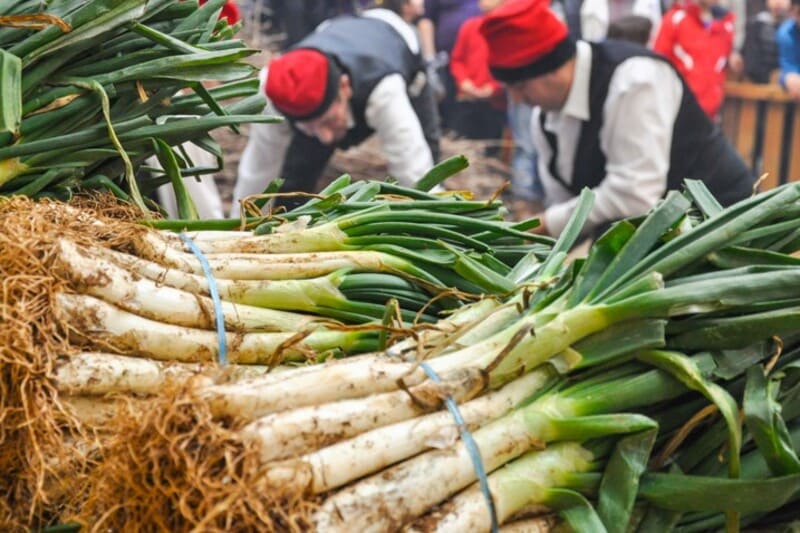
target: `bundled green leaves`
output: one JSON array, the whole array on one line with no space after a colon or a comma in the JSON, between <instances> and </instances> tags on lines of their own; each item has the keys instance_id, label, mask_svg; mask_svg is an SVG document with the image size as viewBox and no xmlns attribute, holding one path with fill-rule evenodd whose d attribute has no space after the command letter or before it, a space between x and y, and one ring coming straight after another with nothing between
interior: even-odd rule
<instances>
[{"instance_id":1,"label":"bundled green leaves","mask_svg":"<svg viewBox=\"0 0 800 533\"><path fill-rule=\"evenodd\" d=\"M501 524L538 504L559 512L574 531L635 531L706 530L710 527L738 531L740 526L794 519L799 486L796 432L797 303L800 274L796 253L800 184L792 183L722 209L699 182L688 182L686 195L673 190L643 218L620 221L593 244L586 258L564 261L591 208L592 192L584 191L568 226L545 257L519 276L508 273L506 277L524 283L505 306L494 308L471 328L469 341L444 342L426 362L448 384L448 392L473 399L458 401L480 455L493 505L486 505L468 446L460 439L430 441L443 434L439 420L453 421L447 412L399 417L380 427L378 423L357 435L333 426L301 430L304 454L296 459L298 449L277 450L286 440L274 436L307 410L307 402L287 410L288 398L300 398L313 382L331 383L337 367L325 364L312 374L285 375L278 392L274 383L214 389L214 401L241 410L243 405L270 406L257 414L268 415L244 430L265 452L270 477L283 487L298 472L311 472L303 484L325 498L313 520L317 531L349 531L360 528L378 531L489 531L493 508ZM338 393L315 397L314 420L332 421L345 399L350 410L340 423L351 425L356 413L374 413L379 400L395 383L379 383L366 395L359 373L350 372L342 389L361 391L344 397ZM399 376L413 388L432 382L418 367L419 352L388 348L387 353L408 359L381 366L383 376ZM476 394L457 378L470 371L483 376L485 389ZM322 433L347 439L319 447ZM483 411L500 396L506 409ZM374 221L360 213L353 218L368 225ZM351 218L338 225L346 233ZM711 426L699 425L712 415Z\"/></svg>"},{"instance_id":2,"label":"bundled green leaves","mask_svg":"<svg viewBox=\"0 0 800 533\"><path fill-rule=\"evenodd\" d=\"M233 38L236 28L217 18L224 0L211 0L199 8L196 0L56 0L30 1L0 3L0 100L3 104L0 116L0 194L67 197L80 188L105 188L145 208L142 196L164 183L172 182L180 199L186 197L180 178L214 172L216 168L197 168L178 146L189 141L214 155L221 165L222 149L207 133L213 129L248 122L270 122L278 119L261 115L266 100L259 93L254 67L242 60L256 52ZM136 181L136 171L154 154L164 168Z\"/></svg>"},{"instance_id":3,"label":"bundled green leaves","mask_svg":"<svg viewBox=\"0 0 800 533\"><path fill-rule=\"evenodd\" d=\"M550 254L554 239L525 231L539 224L536 218L520 222L504 221L506 210L499 200L473 200L458 191L445 195L434 194L386 181L352 181L346 173L333 181L314 198L293 210L239 220L158 220L146 222L151 226L166 230L191 230L201 250L215 258L232 257L242 253L267 259L273 254L353 253L362 255L362 261L336 267L366 271L363 256L372 255L374 264L382 263L385 271L399 272L438 291L452 289L473 295L505 295L514 292L526 271L533 269ZM380 291L376 292L349 276L342 289L384 303L388 297ZM429 174L444 179L467 164L463 156L457 156L435 166ZM161 252L145 251L151 245L139 243L140 254L160 257ZM243 224L254 231L226 231ZM402 301L405 291L390 295ZM300 271L297 267L291 275L297 276Z\"/></svg>"}]
</instances>

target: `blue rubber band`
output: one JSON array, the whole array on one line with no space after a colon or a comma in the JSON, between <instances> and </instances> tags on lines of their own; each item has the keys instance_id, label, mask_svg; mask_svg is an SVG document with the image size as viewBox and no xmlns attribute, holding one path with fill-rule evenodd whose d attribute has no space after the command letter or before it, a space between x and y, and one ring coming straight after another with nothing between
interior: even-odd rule
<instances>
[{"instance_id":1,"label":"blue rubber band","mask_svg":"<svg viewBox=\"0 0 800 533\"><path fill-rule=\"evenodd\" d=\"M215 278L212 272L211 267L203 253L195 243L184 233L180 233L180 237L198 259L208 282L209 291L214 307L216 326L218 338L218 361L220 365L224 366L228 364L227 356L226 333L221 301L219 295Z\"/></svg>"},{"instance_id":2,"label":"blue rubber band","mask_svg":"<svg viewBox=\"0 0 800 533\"><path fill-rule=\"evenodd\" d=\"M445 405L452 415L457 425L462 440L470 456L482 492L486 501L490 516L491 526L492 533L498 533L499 527L494 500L489 488L488 480L477 444L474 439L465 422L456 403L450 395L445 398ZM441 383L441 379L432 367L423 361L420 365L432 381L436 383Z\"/></svg>"}]
</instances>

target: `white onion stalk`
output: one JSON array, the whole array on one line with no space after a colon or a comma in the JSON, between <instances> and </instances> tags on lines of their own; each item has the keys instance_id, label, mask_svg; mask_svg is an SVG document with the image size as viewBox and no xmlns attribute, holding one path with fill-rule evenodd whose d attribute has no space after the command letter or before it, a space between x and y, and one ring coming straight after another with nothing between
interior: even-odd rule
<instances>
[{"instance_id":1,"label":"white onion stalk","mask_svg":"<svg viewBox=\"0 0 800 533\"><path fill-rule=\"evenodd\" d=\"M201 230L199 231L189 231L185 232L186 236L196 243L201 243L221 240L238 239L245 237L249 237L253 236L253 231L222 230ZM175 235L172 231L165 231L161 233L167 235ZM183 244L183 240L178 237L177 241Z\"/></svg>"},{"instance_id":2,"label":"white onion stalk","mask_svg":"<svg viewBox=\"0 0 800 533\"><path fill-rule=\"evenodd\" d=\"M330 358L321 363L319 359L313 361L297 362L292 362L288 364L270 367L268 372L253 374L249 373L240 380L234 379L221 381L217 386L222 387L235 381L238 386L242 389L265 387L265 388L302 377L306 379L310 376L324 377L324 370L332 366L357 368L361 366L368 366L377 359L384 360L384 358L377 353L365 353L353 355L342 359ZM227 368L247 368L253 365L242 366L238 365ZM217 392L211 392L209 399L218 396Z\"/></svg>"},{"instance_id":3,"label":"white onion stalk","mask_svg":"<svg viewBox=\"0 0 800 533\"><path fill-rule=\"evenodd\" d=\"M299 279L216 279L217 290L222 300L240 304L252 303L259 307L278 309L288 308L313 311L315 304L335 306L346 298L337 288L337 282L342 275L340 271L321 277L303 278L302 273ZM166 267L152 261L104 248L82 249L83 254L98 261L105 259L156 282L161 286L166 286L203 296L209 296L209 284L205 275L188 273L172 267ZM290 329L301 329L301 325ZM301 315L297 315L299 324ZM260 273L253 273L256 278ZM302 270L302 264L298 268Z\"/></svg>"},{"instance_id":4,"label":"white onion stalk","mask_svg":"<svg viewBox=\"0 0 800 533\"><path fill-rule=\"evenodd\" d=\"M328 374L327 366L321 366L319 371L283 381L277 384L261 385L254 381L246 387L215 388L213 401L224 413L231 409L244 409L259 416L287 408L287 398L293 398L291 407L299 407L361 397L376 393L397 390L400 378L408 386L414 386L428 379L426 373L414 363L387 360L378 357L361 359L347 367L347 371L333 370ZM535 336L530 334L537 317L524 317L515 324L475 344L432 359L428 363L437 374L444 377L467 368L485 369L503 354L503 358L498 367L505 371L498 377L491 373L491 387L495 388L514 378L527 368L533 368L566 350L575 342L611 324L610 316L598 307L578 306L561 314L537 330ZM505 364L509 358L512 365Z\"/></svg>"},{"instance_id":5,"label":"white onion stalk","mask_svg":"<svg viewBox=\"0 0 800 533\"><path fill-rule=\"evenodd\" d=\"M321 533L359 531L393 531L423 514L431 507L476 481L470 453L460 439L455 445L441 450L429 451L342 489L327 498L314 517L315 530ZM473 435L479 447L484 468L488 473L536 446L541 447L545 444L528 432L524 422L517 417L508 416L478 429Z\"/></svg>"},{"instance_id":6,"label":"white onion stalk","mask_svg":"<svg viewBox=\"0 0 800 533\"><path fill-rule=\"evenodd\" d=\"M410 264L403 260L384 253L368 251L340 251L332 252L267 254L238 254L208 255L208 261L215 277L222 279L294 279L321 276L342 269L350 269L358 271L391 272L405 272L411 269ZM178 251L155 232L143 232L131 240L138 254L146 259L187 272L203 275L202 267L197 257L190 253Z\"/></svg>"},{"instance_id":7,"label":"white onion stalk","mask_svg":"<svg viewBox=\"0 0 800 533\"><path fill-rule=\"evenodd\" d=\"M169 382L187 382L200 376L204 370L203 365L196 363L171 363L98 352L84 352L58 361L56 368L55 382L59 392L75 395L100 395L114 393L153 394L157 393Z\"/></svg>"},{"instance_id":8,"label":"white onion stalk","mask_svg":"<svg viewBox=\"0 0 800 533\"><path fill-rule=\"evenodd\" d=\"M161 284L196 294L208 295L208 282L206 276L187 273L173 267L167 267L153 261L133 255L102 247L85 248L87 256L102 258L113 262L137 274Z\"/></svg>"},{"instance_id":9,"label":"white onion stalk","mask_svg":"<svg viewBox=\"0 0 800 533\"><path fill-rule=\"evenodd\" d=\"M171 325L151 320L129 313L103 301L90 296L59 293L56 298L58 314L78 333L95 343L106 343L128 353L160 360L171 360L187 362L215 361L218 356L218 340L216 332ZM365 332L316 330L308 335L289 333L262 333L226 334L229 360L234 363L257 364L268 364L295 359L304 360L310 355L339 348L347 352L363 350L361 344Z\"/></svg>"},{"instance_id":10,"label":"white onion stalk","mask_svg":"<svg viewBox=\"0 0 800 533\"><path fill-rule=\"evenodd\" d=\"M122 412L141 411L144 399L133 396L126 397L118 396L84 396L60 395L58 401L66 407L72 415L76 417L81 423L91 426L102 426L109 423Z\"/></svg>"},{"instance_id":11,"label":"white onion stalk","mask_svg":"<svg viewBox=\"0 0 800 533\"><path fill-rule=\"evenodd\" d=\"M397 381L402 378L410 387L424 380L424 373L419 372L409 375L417 366L396 357L387 357L383 354L363 354L340 360L331 360L321 364L289 370L277 377L268 375L234 386L222 385L210 388L207 392L208 400L218 414L238 414L254 419L276 411L326 403L397 390ZM452 316L433 325L435 329L419 332L420 340L408 338L392 346L386 353L402 353L413 360L420 348L427 355L429 351L436 351L440 345L450 346L452 335L459 336L474 329L478 331L488 313L493 313L499 305L495 300L487 299L456 310Z\"/></svg>"},{"instance_id":12,"label":"white onion stalk","mask_svg":"<svg viewBox=\"0 0 800 533\"><path fill-rule=\"evenodd\" d=\"M56 365L55 383L60 392L75 395L101 395L113 393L158 394L167 383L187 383L191 380L194 387L206 386L220 380L233 381L242 381L269 373L285 371L286 367L271 368L263 365L232 365L223 368L215 364L167 362L100 352L86 352L59 359Z\"/></svg>"},{"instance_id":13,"label":"white onion stalk","mask_svg":"<svg viewBox=\"0 0 800 533\"><path fill-rule=\"evenodd\" d=\"M488 485L494 501L497 520L501 524L533 504L547 505L548 500L548 489L564 486L570 473L589 471L594 455L575 442L553 443L543 450L529 452L488 476ZM452 498L446 505L446 513L439 513L432 517L423 517L425 531L431 533L489 532L491 528L491 521L486 500L480 486L474 484ZM412 532L424 531L413 526L406 530Z\"/></svg>"},{"instance_id":14,"label":"white onion stalk","mask_svg":"<svg viewBox=\"0 0 800 533\"><path fill-rule=\"evenodd\" d=\"M320 532L364 530L375 531L395 530L421 516L432 507L444 501L477 480L469 448L460 440L448 448L426 452L361 480L334 493L322 504L314 519L316 530ZM602 407L592 391L583 391L581 396L572 397L555 394L546 395L482 426L472 433L487 474L532 449L543 449L547 443L559 440L586 440L601 436L639 431L653 427L652 419L639 415L583 416L606 409L615 410L618 402L607 399ZM629 391L620 405L633 400L641 402L641 395ZM604 387L620 387L615 382Z\"/></svg>"},{"instance_id":15,"label":"white onion stalk","mask_svg":"<svg viewBox=\"0 0 800 533\"><path fill-rule=\"evenodd\" d=\"M418 385L427 379L425 372L415 363L391 360L381 354L349 361L331 361L319 366L318 370L283 377L279 382L269 378L262 381L257 379L245 384L215 386L207 390L207 399L218 414L239 413L251 418L261 417L273 412L368 396L373 394L397 391L400 379L408 386Z\"/></svg>"},{"instance_id":16,"label":"white onion stalk","mask_svg":"<svg viewBox=\"0 0 800 533\"><path fill-rule=\"evenodd\" d=\"M372 355L330 361L315 367L304 368L299 371L288 371L276 377L269 375L242 383L212 386L204 391L204 397L216 415L236 414L247 419L254 419L273 412L360 397L383 392L396 391L398 379L403 379L414 366L407 363L400 363L387 360L383 355ZM423 380L421 374L415 382Z\"/></svg>"},{"instance_id":17,"label":"white onion stalk","mask_svg":"<svg viewBox=\"0 0 800 533\"><path fill-rule=\"evenodd\" d=\"M264 235L254 235L223 239L201 240L198 245L204 253L245 253L268 254L309 252L341 250L346 248L347 234L339 228L338 223L334 222L309 228L303 225L298 226L288 230L278 231Z\"/></svg>"},{"instance_id":18,"label":"white onion stalk","mask_svg":"<svg viewBox=\"0 0 800 533\"><path fill-rule=\"evenodd\" d=\"M57 264L70 278L72 282L78 284L78 290L97 297L138 315L162 322L183 326L204 329L215 329L215 307L211 298L197 295L157 283L149 279L141 278L112 262L90 254L87 250L67 240L61 240L57 246ZM221 308L226 327L238 331L300 331L321 323L317 317L221 301Z\"/></svg>"},{"instance_id":19,"label":"white onion stalk","mask_svg":"<svg viewBox=\"0 0 800 533\"><path fill-rule=\"evenodd\" d=\"M349 271L339 270L323 276L306 278L301 274L300 279L216 279L217 292L222 300L240 305L275 310L277 317L285 316L290 326L282 331L302 328L304 324L299 324L304 315L283 314L279 311L305 312L321 315L328 315L332 310L347 311L355 305L339 289ZM89 257L105 258L155 282L160 286L166 286L199 295L204 297L209 295L209 282L204 275L193 274L108 249L93 249L83 251ZM317 317L308 319L320 323L330 323L334 320ZM252 277L260 277L261 273L255 272ZM268 264L264 268L272 268ZM190 326L195 324L182 324Z\"/></svg>"},{"instance_id":20,"label":"white onion stalk","mask_svg":"<svg viewBox=\"0 0 800 533\"><path fill-rule=\"evenodd\" d=\"M218 290L221 298L233 302L250 306L275 309L287 309L311 312L315 312L319 306L340 307L346 298L338 288L346 271L339 271L324 276L305 279L261 280L228 280L222 279L217 281Z\"/></svg>"},{"instance_id":21,"label":"white onion stalk","mask_svg":"<svg viewBox=\"0 0 800 533\"><path fill-rule=\"evenodd\" d=\"M243 433L267 446L261 446L261 457L264 462L297 456L375 428L414 418L428 412L441 409L443 398L450 396L459 402L467 401L483 390L485 386L484 379L480 373L464 371L446 382L438 383L428 381L404 391L377 394L363 398L346 400L274 413L259 419L243 428Z\"/></svg>"},{"instance_id":22,"label":"white onion stalk","mask_svg":"<svg viewBox=\"0 0 800 533\"><path fill-rule=\"evenodd\" d=\"M448 410L434 413L375 429L293 460L276 463L268 473L271 482L278 483L300 482L314 493L323 493L413 456L432 447L439 448L451 446L459 437L458 429L452 414ZM543 366L494 391L460 405L459 409L466 423L472 430L503 415L540 390L556 376L555 370L549 364ZM255 432L245 432L245 437L258 443L262 451L262 458L267 460L273 452L269 449L275 444ZM302 479L297 476L309 476Z\"/></svg>"},{"instance_id":23,"label":"white onion stalk","mask_svg":"<svg viewBox=\"0 0 800 533\"><path fill-rule=\"evenodd\" d=\"M485 299L470 305L460 308L449 319L437 322L435 326L441 331L423 331L418 334L423 342L419 343L412 337L407 338L393 345L387 349L387 354L393 357L404 357L408 360L414 360L422 357L427 358L456 351L470 346L502 330L520 318L520 313L513 301L502 304L492 299ZM454 331L453 325L458 326Z\"/></svg>"},{"instance_id":24,"label":"white onion stalk","mask_svg":"<svg viewBox=\"0 0 800 533\"><path fill-rule=\"evenodd\" d=\"M203 242L221 240L236 239L253 235L252 231L220 230L199 230L197 231L188 231L182 232L192 241L198 245ZM165 243L174 249L180 251L187 251L185 242L178 233L171 230L159 230L158 233Z\"/></svg>"}]
</instances>

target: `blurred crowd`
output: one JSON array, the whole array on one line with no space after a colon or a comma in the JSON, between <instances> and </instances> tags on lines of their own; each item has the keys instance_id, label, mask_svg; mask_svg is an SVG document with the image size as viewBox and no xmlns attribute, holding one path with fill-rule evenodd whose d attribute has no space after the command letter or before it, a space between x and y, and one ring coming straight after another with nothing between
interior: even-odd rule
<instances>
[{"instance_id":1,"label":"blurred crowd","mask_svg":"<svg viewBox=\"0 0 800 533\"><path fill-rule=\"evenodd\" d=\"M540 175L549 167L540 154L531 123L545 116L534 109L541 105L536 95L514 97L511 81L496 78L498 61L482 27L493 12L511 0L237 0L244 15L259 13L263 22L282 35L281 55L264 68L262 78L272 111L289 118L282 129L274 126L254 127L240 166L234 201L263 190L269 181L279 176L286 180L285 190L315 191L317 177L335 149L356 145L375 133L389 162L390 173L402 183L412 183L416 175L439 159L438 143L442 132L460 137L486 141L487 155L499 155L500 146L513 143L513 150L504 152L512 167L510 201L517 219L541 213L549 203ZM670 2L662 0L554 0L550 2L530 2L522 11L542 8L555 15L575 42L626 41L669 60L712 124L718 124L727 78L780 84L787 93L800 101L800 7L797 0L691 0ZM538 59L535 42L519 54ZM291 206L293 200L278 198L276 205ZM518 51L511 49L502 52L512 59ZM511 25L519 21L508 16Z\"/></svg>"},{"instance_id":2,"label":"blurred crowd","mask_svg":"<svg viewBox=\"0 0 800 533\"><path fill-rule=\"evenodd\" d=\"M575 38L590 41L608 39L626 39L648 46L665 55L679 68L711 116L717 113L723 96L719 80L727 77L746 78L759 84L778 80L778 42L781 41L784 73L779 80L790 93L800 95L792 78L786 83L786 75L797 69L792 53L790 24L783 24L790 18L791 0L609 0L552 0L551 7L562 17ZM483 15L500 5L505 0L410 0L403 16L419 30L423 56L435 80L441 118L444 127L468 138L497 139L508 122L501 115L508 107L502 86L491 78L476 26ZM355 14L371 7L380 7L386 2L362 0L261 0L264 5L263 16L275 27L284 31L283 49L289 49L325 20L343 14ZM256 0L238 0L251 11ZM778 36L778 29L782 24L785 30Z\"/></svg>"}]
</instances>

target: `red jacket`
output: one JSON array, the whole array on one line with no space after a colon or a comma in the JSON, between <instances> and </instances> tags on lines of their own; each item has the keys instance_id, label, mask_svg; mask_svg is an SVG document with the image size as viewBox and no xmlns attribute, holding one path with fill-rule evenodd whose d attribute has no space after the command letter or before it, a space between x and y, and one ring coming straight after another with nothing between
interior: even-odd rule
<instances>
[{"instance_id":1,"label":"red jacket","mask_svg":"<svg viewBox=\"0 0 800 533\"><path fill-rule=\"evenodd\" d=\"M451 53L450 70L456 82L456 88L460 87L463 81L469 80L477 87L482 87L488 84L492 87L494 97L502 93L503 89L501 84L492 77L488 65L488 46L483 35L478 31L484 16L478 16L467 19L462 25Z\"/></svg>"},{"instance_id":2,"label":"red jacket","mask_svg":"<svg viewBox=\"0 0 800 533\"><path fill-rule=\"evenodd\" d=\"M732 12L721 11L707 24L702 21L700 8L695 3L687 2L670 9L664 16L653 47L656 51L666 56L683 76L704 110L712 118L716 117L724 97L725 70L728 58L732 51L734 34L734 16Z\"/></svg>"}]
</instances>

